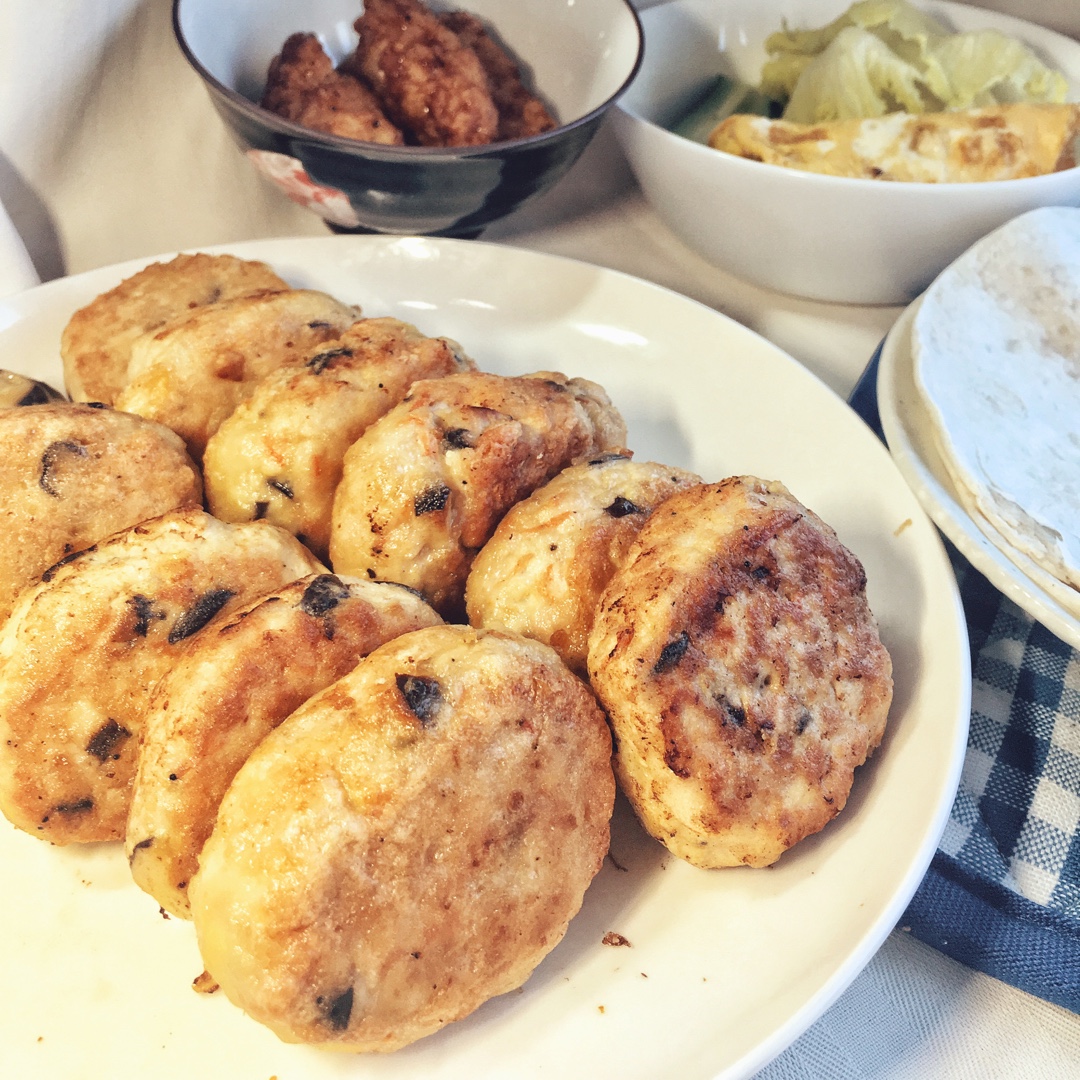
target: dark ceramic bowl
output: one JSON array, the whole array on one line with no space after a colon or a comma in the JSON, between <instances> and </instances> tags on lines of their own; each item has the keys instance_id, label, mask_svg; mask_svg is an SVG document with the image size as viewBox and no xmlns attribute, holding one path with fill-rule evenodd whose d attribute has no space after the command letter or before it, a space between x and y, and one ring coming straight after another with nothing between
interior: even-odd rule
<instances>
[{"instance_id":1,"label":"dark ceramic bowl","mask_svg":"<svg viewBox=\"0 0 1080 1080\"><path fill-rule=\"evenodd\" d=\"M463 148L390 147L321 133L292 123L258 106L270 62L290 33L315 31L336 64L356 47L352 24L362 11L362 0L173 0L173 22L177 40L188 61L204 81L216 109L251 163L289 197L315 211L335 230L472 237L560 179L581 154L607 110L628 86L642 61L642 33L630 0L465 0L462 4L429 0L433 11L464 7L487 23L523 64L526 77L553 110L561 126L537 136Z\"/></svg>"}]
</instances>

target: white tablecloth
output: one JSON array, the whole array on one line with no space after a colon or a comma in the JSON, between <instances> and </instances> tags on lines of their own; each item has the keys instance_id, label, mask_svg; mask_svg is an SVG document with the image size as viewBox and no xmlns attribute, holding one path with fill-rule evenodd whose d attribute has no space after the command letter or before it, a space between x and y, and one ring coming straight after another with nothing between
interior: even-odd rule
<instances>
[{"instance_id":1,"label":"white tablecloth","mask_svg":"<svg viewBox=\"0 0 1080 1080\"><path fill-rule=\"evenodd\" d=\"M22 285L131 258L265 236L323 235L324 227L312 215L286 201L251 170L224 132L202 87L172 41L169 0L1 0L0 5L0 200L29 253L27 258L0 215L0 295ZM1080 1018L971 971L934 952L897 929L862 974L813 1028L762 1072L763 1078L912 1078L1062 1077L1080 1075ZM604 129L573 171L554 191L488 231L484 239L575 257L651 279L726 313L773 341L846 396L898 309L845 307L793 300L747 285L705 263L673 237L643 202L609 133ZM1045 0L1049 20L1063 29L1076 24L1075 0ZM1030 5L996 0L986 6L1035 13Z\"/></svg>"}]
</instances>

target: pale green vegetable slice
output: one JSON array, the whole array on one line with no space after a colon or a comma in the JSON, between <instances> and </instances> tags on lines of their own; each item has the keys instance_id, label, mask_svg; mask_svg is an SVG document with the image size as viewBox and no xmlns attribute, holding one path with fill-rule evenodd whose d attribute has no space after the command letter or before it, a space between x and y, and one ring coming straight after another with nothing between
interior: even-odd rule
<instances>
[{"instance_id":1,"label":"pale green vegetable slice","mask_svg":"<svg viewBox=\"0 0 1080 1080\"><path fill-rule=\"evenodd\" d=\"M825 50L845 28L854 27L872 31L903 59L910 63L924 64L934 42L948 35L949 31L944 25L903 0L859 0L840 16L825 26L817 29L791 30L785 22L783 29L769 36L765 43L766 52L780 62L783 57L794 55L814 56Z\"/></svg>"},{"instance_id":2,"label":"pale green vegetable slice","mask_svg":"<svg viewBox=\"0 0 1080 1080\"><path fill-rule=\"evenodd\" d=\"M874 117L901 110L919 114L935 104L923 74L913 65L901 59L872 32L851 26L842 29L821 54L813 59L800 76L783 114L785 120L808 124L848 118Z\"/></svg>"},{"instance_id":3,"label":"pale green vegetable slice","mask_svg":"<svg viewBox=\"0 0 1080 1080\"><path fill-rule=\"evenodd\" d=\"M769 59L763 67L759 86L762 94L781 101L788 101L802 73L815 60L815 54L807 53L782 52Z\"/></svg>"},{"instance_id":4,"label":"pale green vegetable slice","mask_svg":"<svg viewBox=\"0 0 1080 1080\"><path fill-rule=\"evenodd\" d=\"M934 53L949 76L950 90L944 101L949 108L982 107L1023 101L1062 102L1066 98L1067 84L1064 76L1044 65L1026 45L997 31L986 30L952 35L935 44Z\"/></svg>"},{"instance_id":5,"label":"pale green vegetable slice","mask_svg":"<svg viewBox=\"0 0 1080 1080\"><path fill-rule=\"evenodd\" d=\"M825 27L794 31L786 25L765 41L769 57L762 71L761 92L787 103L783 117L792 122L813 123L856 117L873 117L897 110L912 113L990 106L1024 101L1064 102L1068 87L1063 75L1045 66L1027 45L995 30L955 33L905 0L859 0Z\"/></svg>"}]
</instances>

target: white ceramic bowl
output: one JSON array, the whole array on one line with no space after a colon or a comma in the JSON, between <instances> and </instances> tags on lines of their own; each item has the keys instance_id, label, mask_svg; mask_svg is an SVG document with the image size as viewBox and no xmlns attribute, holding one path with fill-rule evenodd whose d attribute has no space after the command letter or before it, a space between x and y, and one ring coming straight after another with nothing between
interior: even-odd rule
<instances>
[{"instance_id":1,"label":"white ceramic bowl","mask_svg":"<svg viewBox=\"0 0 1080 1080\"><path fill-rule=\"evenodd\" d=\"M642 70L612 114L615 131L645 195L667 225L688 245L711 262L748 281L781 292L814 299L857 304L904 304L916 297L944 267L985 234L1020 213L1043 205L1080 205L1080 168L1019 180L955 184L918 184L829 177L742 159L677 136L663 127L682 114L718 73L756 85L766 56L762 42L786 19L793 27L819 27L846 10L850 0L678 0L641 12L646 44ZM959 31L993 26L1030 44L1044 60L1062 70L1070 83L1069 99L1080 100L1080 43L1039 27L993 12L947 2L919 2L921 7Z\"/></svg>"},{"instance_id":2,"label":"white ceramic bowl","mask_svg":"<svg viewBox=\"0 0 1080 1080\"><path fill-rule=\"evenodd\" d=\"M174 33L186 58L204 82L214 106L251 163L289 197L313 210L339 231L475 236L485 227L559 181L594 135L604 113L633 77L641 57L641 30L630 0L462 0L427 0L432 10L463 7L482 19L525 66L534 86L554 110L560 126L539 135L478 146L443 148L383 145L348 139L302 127L259 107L270 62L290 34L303 30L317 33L336 64L355 49L357 37L352 25L363 9L363 0L173 0Z\"/></svg>"}]
</instances>

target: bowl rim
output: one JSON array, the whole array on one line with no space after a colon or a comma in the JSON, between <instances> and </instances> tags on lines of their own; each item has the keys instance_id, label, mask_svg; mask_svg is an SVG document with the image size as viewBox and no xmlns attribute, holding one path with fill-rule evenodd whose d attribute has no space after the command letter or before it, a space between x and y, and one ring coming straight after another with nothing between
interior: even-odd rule
<instances>
[{"instance_id":1,"label":"bowl rim","mask_svg":"<svg viewBox=\"0 0 1080 1080\"><path fill-rule=\"evenodd\" d=\"M371 158L398 159L403 155L421 160L434 160L496 156L507 149L538 147L561 138L568 133L592 124L621 97L636 77L643 63L645 48L645 36L640 14L631 0L618 0L630 16L636 33L637 47L633 64L618 88L602 102L587 113L548 131L534 135L470 146L441 147L390 145L344 137L306 127L281 117L224 84L205 67L188 44L180 24L180 10L183 0L172 0L172 27L175 40L185 58L207 87L249 118L281 134L357 154L359 148Z\"/></svg>"},{"instance_id":2,"label":"bowl rim","mask_svg":"<svg viewBox=\"0 0 1080 1080\"><path fill-rule=\"evenodd\" d=\"M834 176L767 162L757 161L719 150L677 134L643 115L623 102L615 102L615 108L629 123L635 123L675 141L672 145L691 146L696 152L717 156L731 167L751 170L751 176L758 175L763 167L775 176L782 175L797 178L794 182L806 185L839 183L871 190L893 191L906 193L955 191L970 199L971 190L987 190L1007 195L1015 192L1020 184L1029 195L1037 184L1050 188L1061 186L1067 177L1080 178L1080 163L1069 168L1032 176L998 180L982 181L972 180L935 183L907 180L882 180L864 177ZM957 0L912 0L920 8L952 10L957 9L975 13L977 18L986 15L992 25L1001 22L1036 31L1037 36L1047 35L1055 42L1077 51L1077 76L1080 80L1080 42L1060 32L1017 16L982 8ZM665 0L646 10L680 6L684 0ZM942 198L940 194L917 196ZM718 8L723 0L712 0Z\"/></svg>"}]
</instances>

